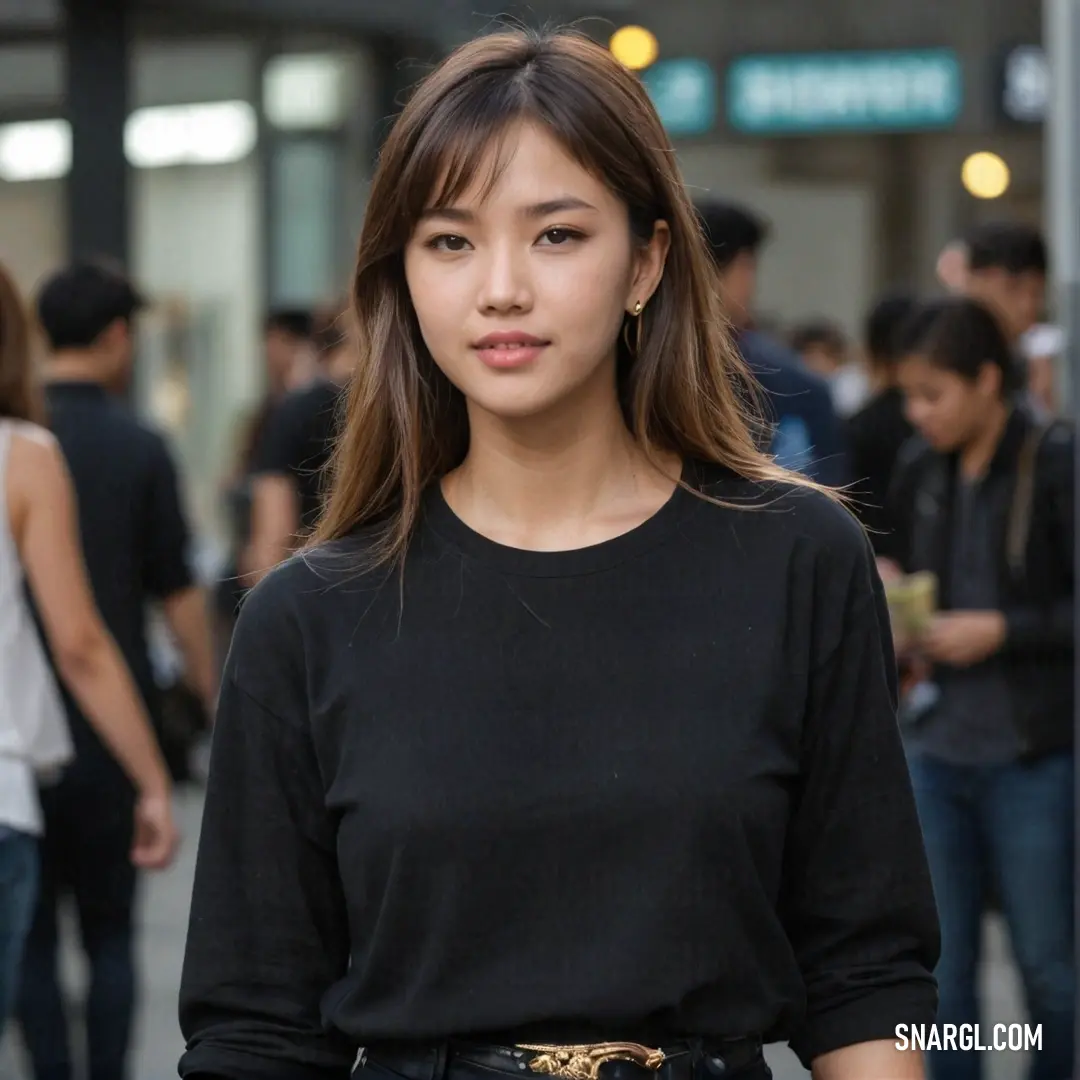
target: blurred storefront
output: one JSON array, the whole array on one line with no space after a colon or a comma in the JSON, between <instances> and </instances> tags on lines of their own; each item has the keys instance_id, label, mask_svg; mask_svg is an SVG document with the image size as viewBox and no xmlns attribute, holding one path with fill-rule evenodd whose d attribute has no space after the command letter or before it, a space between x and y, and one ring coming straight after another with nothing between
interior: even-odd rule
<instances>
[{"instance_id":1,"label":"blurred storefront","mask_svg":"<svg viewBox=\"0 0 1080 1080\"><path fill-rule=\"evenodd\" d=\"M744 201L758 208L774 225L774 238L763 261L760 299L765 316L781 322L826 314L854 332L876 291L894 285L932 288L935 257L948 239L975 222L993 216L1042 221L1043 163L1042 126L1036 105L1041 74L1029 48L1041 38L1039 6L1000 0L909 0L903 6L848 0L766 0L753 4L727 0L704 6L691 0L673 0L643 7L658 41L657 60L641 73L676 140L685 177L695 192ZM1006 175L1004 183L964 186L974 170L964 165L974 153Z\"/></svg>"},{"instance_id":2,"label":"blurred storefront","mask_svg":"<svg viewBox=\"0 0 1080 1080\"><path fill-rule=\"evenodd\" d=\"M263 392L261 328L265 312L277 306L309 306L331 302L345 292L377 145L405 87L474 26L473 8L451 0L13 0L0 0L0 256L28 292L46 273L74 254L105 255L123 261L153 303L141 327L135 396L138 407L169 431L187 481L188 498L203 533L212 540L224 527L219 488L233 456L242 419ZM541 14L558 20L583 14L571 0L552 0ZM622 0L594 0L591 9L619 8Z\"/></svg>"},{"instance_id":3,"label":"blurred storefront","mask_svg":"<svg viewBox=\"0 0 1080 1080\"><path fill-rule=\"evenodd\" d=\"M199 521L211 534L220 524L218 486L231 455L238 420L262 391L260 324L268 307L324 302L344 290L377 144L406 87L453 43L492 23L464 0L0 0L0 256L28 289L73 249L100 248L123 259L156 303L145 321L137 402L173 433ZM765 313L783 321L824 313L853 330L876 290L892 283L930 284L939 247L970 222L992 214L1041 219L1043 176L1038 60L1029 49L1040 41L1039 7L1008 0L906 0L905 5L838 0L674 0L532 0L508 7L530 24L597 16L578 25L604 40L621 24L648 26L658 53L641 74L666 118L692 190L747 201L772 220L775 233L762 269L761 298ZM1008 167L1008 185L998 199L975 199L961 183L962 164L976 150L995 153Z\"/></svg>"},{"instance_id":4,"label":"blurred storefront","mask_svg":"<svg viewBox=\"0 0 1080 1080\"><path fill-rule=\"evenodd\" d=\"M188 482L188 498L204 532L214 535L220 522L218 485L233 454L238 421L262 391L261 321L268 306L322 303L343 290L373 153L370 137L375 103L366 41L337 34L308 35L297 50L280 33L214 32L193 35L137 33L130 47L129 111L122 131L127 173L127 249L121 256L153 304L142 321L135 393L138 406L169 431ZM70 254L68 185L72 156L72 127L64 118L64 53L61 41L42 38L0 45L0 256L27 290Z\"/></svg>"}]
</instances>

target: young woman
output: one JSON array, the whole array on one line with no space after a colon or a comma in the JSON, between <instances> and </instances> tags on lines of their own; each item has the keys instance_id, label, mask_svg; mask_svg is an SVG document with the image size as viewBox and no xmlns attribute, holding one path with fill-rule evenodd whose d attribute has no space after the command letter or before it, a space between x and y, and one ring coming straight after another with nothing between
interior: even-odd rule
<instances>
[{"instance_id":1,"label":"young woman","mask_svg":"<svg viewBox=\"0 0 1080 1080\"><path fill-rule=\"evenodd\" d=\"M762 1042L787 1038L819 1080L923 1077L919 1056L896 1049L896 1026L933 1020L937 919L894 712L894 668L882 595L865 536L842 507L761 457L739 406L748 388L724 328L714 270L661 125L640 83L602 48L578 36L507 33L479 39L455 52L416 90L385 145L362 234L354 292L358 356L327 509L314 544L263 580L242 610L220 700L181 996L186 1078L347 1078L363 1046L365 1076L435 1080L546 1074L572 1078L766 1078Z\"/></svg>"},{"instance_id":2,"label":"young woman","mask_svg":"<svg viewBox=\"0 0 1080 1080\"><path fill-rule=\"evenodd\" d=\"M941 917L942 953L936 973L940 989L939 1020L944 1024L975 1024L978 1018L977 984L983 910L989 881L994 883L1024 983L1030 1021L1041 1026L1042 1044L1032 1059L1031 1080L1073 1076L1076 978L1074 942L1074 680L1073 561L1075 528L1073 433L1067 425L1038 422L1017 402L1025 381L995 314L972 299L951 299L922 306L902 331L899 377L909 417L923 438L904 449L891 498L891 555L903 571L931 571L939 581L940 612L916 646L912 674L932 681L937 699L906 732L907 750ZM982 1055L945 1047L932 1061L935 1080L980 1080Z\"/></svg>"},{"instance_id":3,"label":"young woman","mask_svg":"<svg viewBox=\"0 0 1080 1080\"><path fill-rule=\"evenodd\" d=\"M43 826L36 781L45 781L70 758L71 748L60 698L23 591L24 577L41 617L60 677L140 791L132 860L142 867L161 868L171 861L177 838L172 816L169 779L146 716L129 675L96 610L84 573L74 499L63 460L52 438L41 425L32 369L30 322L11 277L0 267L0 606L0 1030L12 1010L23 947L34 909L38 865L36 837Z\"/></svg>"}]
</instances>

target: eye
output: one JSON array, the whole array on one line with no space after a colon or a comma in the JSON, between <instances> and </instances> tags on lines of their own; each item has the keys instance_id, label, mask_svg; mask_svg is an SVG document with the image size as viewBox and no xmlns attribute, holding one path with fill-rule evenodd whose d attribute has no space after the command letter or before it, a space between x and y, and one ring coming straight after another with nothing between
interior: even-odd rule
<instances>
[{"instance_id":1,"label":"eye","mask_svg":"<svg viewBox=\"0 0 1080 1080\"><path fill-rule=\"evenodd\" d=\"M441 234L431 238L426 242L425 246L434 250L456 253L465 250L469 243L464 237L453 234Z\"/></svg>"},{"instance_id":2,"label":"eye","mask_svg":"<svg viewBox=\"0 0 1080 1080\"><path fill-rule=\"evenodd\" d=\"M584 235L576 230L563 227L554 227L545 231L541 236L541 241L548 241L544 246L563 246L572 241L584 239Z\"/></svg>"}]
</instances>

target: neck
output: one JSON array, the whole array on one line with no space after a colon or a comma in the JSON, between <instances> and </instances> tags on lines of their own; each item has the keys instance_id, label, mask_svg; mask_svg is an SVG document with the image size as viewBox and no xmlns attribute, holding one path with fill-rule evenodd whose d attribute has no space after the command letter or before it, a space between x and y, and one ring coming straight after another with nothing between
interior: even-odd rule
<instances>
[{"instance_id":1,"label":"neck","mask_svg":"<svg viewBox=\"0 0 1080 1080\"><path fill-rule=\"evenodd\" d=\"M1005 402L999 401L993 409L982 429L975 436L960 452L959 461L961 473L966 479L976 479L982 477L987 471L1001 441L1011 411Z\"/></svg>"},{"instance_id":2,"label":"neck","mask_svg":"<svg viewBox=\"0 0 1080 1080\"><path fill-rule=\"evenodd\" d=\"M50 382L74 382L103 383L100 359L90 350L60 350L52 354L45 370L45 379Z\"/></svg>"},{"instance_id":3,"label":"neck","mask_svg":"<svg viewBox=\"0 0 1080 1080\"><path fill-rule=\"evenodd\" d=\"M511 546L553 549L580 546L617 531L660 506L671 495L673 480L679 475L680 462L670 461L670 478L651 466L627 429L611 385L553 414L508 422L470 404L470 447L464 463L444 479L443 492L452 509L476 530Z\"/></svg>"}]
</instances>

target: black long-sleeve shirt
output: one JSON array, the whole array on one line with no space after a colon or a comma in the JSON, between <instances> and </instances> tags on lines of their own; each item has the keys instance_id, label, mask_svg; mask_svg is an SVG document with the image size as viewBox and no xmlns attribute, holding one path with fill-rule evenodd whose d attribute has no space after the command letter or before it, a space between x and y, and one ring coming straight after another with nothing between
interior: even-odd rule
<instances>
[{"instance_id":1,"label":"black long-sleeve shirt","mask_svg":"<svg viewBox=\"0 0 1080 1080\"><path fill-rule=\"evenodd\" d=\"M469 529L431 488L404 572L358 570L363 534L289 562L255 589L242 611L224 682L214 743L181 997L185 1076L345 1080L359 1046L390 1040L469 1036L501 1041L637 1039L657 1045L690 1034L788 1039L803 1060L847 1044L895 1037L895 1025L933 1020L939 927L894 712L894 669L882 593L866 540L846 512L812 490L756 487L711 466L700 474L710 494L757 508L725 509L680 489L652 519L619 538L578 550L534 553L498 545Z\"/></svg>"}]
</instances>

